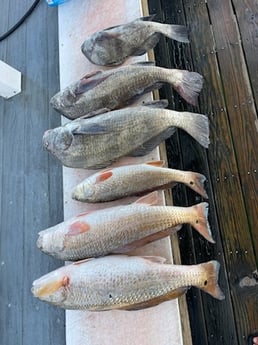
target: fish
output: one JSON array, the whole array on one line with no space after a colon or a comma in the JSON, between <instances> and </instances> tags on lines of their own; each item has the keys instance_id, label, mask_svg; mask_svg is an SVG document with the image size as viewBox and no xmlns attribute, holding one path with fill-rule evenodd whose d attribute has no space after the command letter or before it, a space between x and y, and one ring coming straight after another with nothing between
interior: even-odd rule
<instances>
[{"instance_id":1,"label":"fish","mask_svg":"<svg viewBox=\"0 0 258 345\"><path fill-rule=\"evenodd\" d=\"M188 133L204 147L207 148L209 144L209 121L207 116L201 114L186 112L180 112L158 108L160 102L156 102L147 106L130 107L107 112L91 118L82 118L69 122L63 126L48 130L44 133L42 141L44 148L57 158L64 165L68 167L77 168L98 169L107 167L120 158L126 156L144 156L150 152L163 141L172 135L175 131L175 127L180 128Z\"/></svg>"},{"instance_id":2,"label":"fish","mask_svg":"<svg viewBox=\"0 0 258 345\"><path fill-rule=\"evenodd\" d=\"M90 176L77 185L72 192L72 198L78 201L85 202L94 203L111 201L123 198L127 196L132 196L146 193L155 190L168 188L179 182L184 184L205 198L209 198L204 188L204 183L207 179L204 175L194 172L175 169L164 168L165 161L158 160L160 161L152 161L140 164L135 164L105 169Z\"/></svg>"},{"instance_id":3,"label":"fish","mask_svg":"<svg viewBox=\"0 0 258 345\"><path fill-rule=\"evenodd\" d=\"M95 71L86 75L78 81L68 86L54 95L49 101L52 107L66 117L72 120L83 116L88 117L99 115L104 108L106 111L121 108L133 103L146 93L159 88L165 83L169 83L187 102L193 105L197 105L197 99L203 85L203 78L199 73L186 70L172 69L154 66L152 62L142 62L104 71Z\"/></svg>"},{"instance_id":4,"label":"fish","mask_svg":"<svg viewBox=\"0 0 258 345\"><path fill-rule=\"evenodd\" d=\"M181 25L174 25L161 23L152 21L155 15L152 15L139 18L126 24L110 27L94 33L85 40L81 46L81 50L87 59L94 64L104 66L116 66L121 64L129 57L142 55L154 48L160 39L161 35L163 35L173 40L185 43L189 43L187 26Z\"/></svg>"},{"instance_id":5,"label":"fish","mask_svg":"<svg viewBox=\"0 0 258 345\"><path fill-rule=\"evenodd\" d=\"M214 260L194 265L181 265L165 264L166 259L156 256L148 256L144 257L138 256L114 255L104 257L85 260L70 264L57 269L41 277L33 282L31 290L34 296L39 299L50 304L66 309L78 310L101 311L118 309L123 310L137 310L152 307L166 301L180 297L192 286L196 287L209 294L216 299L223 300L225 297L218 284L218 278L220 266L219 262Z\"/></svg>"},{"instance_id":6,"label":"fish","mask_svg":"<svg viewBox=\"0 0 258 345\"><path fill-rule=\"evenodd\" d=\"M58 259L73 261L93 257L103 256L112 253L126 253L151 242L170 235L180 230L182 224L189 224L207 240L212 243L216 242L213 240L208 218L208 202L202 202L196 205L188 207L172 206L160 206L154 205L157 201L157 192L154 192L140 198L131 204L127 205L121 205L93 211L87 211L49 228L39 232L37 242L37 246L41 251Z\"/></svg>"}]
</instances>

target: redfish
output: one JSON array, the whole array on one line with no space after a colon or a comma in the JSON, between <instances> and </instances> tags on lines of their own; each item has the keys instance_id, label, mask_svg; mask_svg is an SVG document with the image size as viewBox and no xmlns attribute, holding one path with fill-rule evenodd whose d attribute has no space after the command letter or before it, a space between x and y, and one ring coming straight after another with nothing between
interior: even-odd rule
<instances>
[{"instance_id":1,"label":"redfish","mask_svg":"<svg viewBox=\"0 0 258 345\"><path fill-rule=\"evenodd\" d=\"M175 127L183 129L203 146L207 149L209 142L209 121L207 116L201 114L186 112L180 112L164 109L157 108L161 104L156 102L148 106L142 106L120 109L109 112L87 119L82 118L70 122L63 126L46 131L43 137L43 146L66 166L74 168L83 168L94 169L105 168L120 158L126 156L143 156L150 152L163 141L172 135L175 131Z\"/></svg>"},{"instance_id":2,"label":"redfish","mask_svg":"<svg viewBox=\"0 0 258 345\"><path fill-rule=\"evenodd\" d=\"M179 265L165 264L165 259L158 257L145 257L112 255L106 257L86 260L67 265L49 273L34 281L32 287L32 292L34 296L50 304L67 309L72 309L96 311L100 311L116 309L133 310L141 309L154 306L166 301L177 298L184 294L191 286L195 286L219 300L223 300L225 297L218 284L218 277L220 265L217 261L212 261L195 265Z\"/></svg>"},{"instance_id":3,"label":"redfish","mask_svg":"<svg viewBox=\"0 0 258 345\"><path fill-rule=\"evenodd\" d=\"M196 172L165 168L163 166L165 161L152 161L142 164L127 165L115 168L106 169L90 176L75 187L72 194L72 198L79 201L93 203L110 201L122 198L128 196L136 195L160 189L166 189L179 182L184 184L205 198L208 198L207 194L204 188L205 176Z\"/></svg>"},{"instance_id":4,"label":"redfish","mask_svg":"<svg viewBox=\"0 0 258 345\"><path fill-rule=\"evenodd\" d=\"M185 70L171 69L154 66L148 62L145 62L121 67L105 71L97 71L86 75L80 80L72 84L59 92L51 98L50 103L56 110L68 118L73 119L83 116L87 117L91 117L99 113L100 109L114 110L112 109L120 108L132 103L142 95L160 87L165 83L169 83L188 103L196 105L198 96L203 86L203 77L198 73Z\"/></svg>"},{"instance_id":5,"label":"redfish","mask_svg":"<svg viewBox=\"0 0 258 345\"><path fill-rule=\"evenodd\" d=\"M94 33L84 41L81 47L82 53L94 64L105 66L112 66L122 64L128 57L142 55L154 48L160 39L161 34L171 39L181 42L189 43L187 26L166 24L151 21L155 16L146 16L148 17L143 17L126 24L114 26Z\"/></svg>"},{"instance_id":6,"label":"redfish","mask_svg":"<svg viewBox=\"0 0 258 345\"><path fill-rule=\"evenodd\" d=\"M101 256L112 253L125 253L151 242L167 236L179 230L182 224L188 223L205 238L212 243L214 243L207 217L208 211L208 204L205 202L189 207L167 206L154 206L157 200L157 191L139 199L135 202L129 205L112 207L100 210L87 212L81 214L45 230L39 232L37 243L38 248L44 252L59 259L72 261L92 257Z\"/></svg>"}]
</instances>

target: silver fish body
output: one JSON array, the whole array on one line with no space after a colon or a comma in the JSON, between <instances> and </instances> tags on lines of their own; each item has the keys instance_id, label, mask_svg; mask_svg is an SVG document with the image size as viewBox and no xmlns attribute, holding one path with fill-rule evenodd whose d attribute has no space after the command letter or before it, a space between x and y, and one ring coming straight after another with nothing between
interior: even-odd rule
<instances>
[{"instance_id":1,"label":"silver fish body","mask_svg":"<svg viewBox=\"0 0 258 345\"><path fill-rule=\"evenodd\" d=\"M159 189L165 189L178 182L183 183L201 195L205 198L208 197L203 185L206 179L204 175L194 172L165 168L163 167L164 161L152 161L142 164L138 164L123 166L115 168L106 169L100 172L95 173L87 178L75 187L72 193L72 198L79 201L93 203L110 201L130 196L148 192Z\"/></svg>"},{"instance_id":2,"label":"silver fish body","mask_svg":"<svg viewBox=\"0 0 258 345\"><path fill-rule=\"evenodd\" d=\"M88 117L94 116L99 110L104 109L111 110L125 106L141 96L143 94L158 88L164 83L168 83L189 103L196 105L198 96L203 84L203 77L197 73L184 70L170 69L149 65L149 63L140 63L121 67L106 71L97 71L87 75L77 82L60 91L50 99L50 103L54 108L68 118L73 119L83 116Z\"/></svg>"},{"instance_id":3,"label":"silver fish body","mask_svg":"<svg viewBox=\"0 0 258 345\"><path fill-rule=\"evenodd\" d=\"M122 64L128 57L142 55L155 47L159 40L161 34L176 41L187 43L189 42L187 28L182 25L178 25L164 24L152 21L153 16L139 18L129 23L108 28L102 31L96 32L85 40L81 47L82 53L94 64L105 66L112 66Z\"/></svg>"},{"instance_id":4,"label":"silver fish body","mask_svg":"<svg viewBox=\"0 0 258 345\"><path fill-rule=\"evenodd\" d=\"M129 310L140 309L156 305L167 300L178 297L187 291L189 287L194 286L201 289L207 293L220 300L224 299L224 296L218 285L219 262L213 261L192 266L164 264L165 259L158 257L132 257L116 255L74 263L60 268L55 271L49 273L33 282L32 291L34 296L48 303L67 309L87 310L96 311L116 309L124 309Z\"/></svg>"},{"instance_id":5,"label":"silver fish body","mask_svg":"<svg viewBox=\"0 0 258 345\"><path fill-rule=\"evenodd\" d=\"M123 206L118 206L92 212L86 212L40 232L37 245L42 251L59 259L72 261L92 257L101 256L112 253L126 253L145 244L167 236L179 230L182 224L188 223L197 231L209 241L214 243L207 217L208 213L208 203L202 203L189 207L165 206L152 206L156 194L155 192L141 198L132 204Z\"/></svg>"},{"instance_id":6,"label":"silver fish body","mask_svg":"<svg viewBox=\"0 0 258 345\"><path fill-rule=\"evenodd\" d=\"M179 112L163 109L155 109L151 107L143 106L126 108L105 113L100 116L96 116L89 119L80 119L71 122L61 127L46 131L43 137L43 146L66 166L76 168L80 168L97 169L106 167L114 162L118 159L124 156L143 156L150 152L163 141L169 137L174 133L176 127L183 129L199 142L203 146L207 149L209 142L209 125L208 118L204 115L193 113L183 112Z\"/></svg>"}]
</instances>

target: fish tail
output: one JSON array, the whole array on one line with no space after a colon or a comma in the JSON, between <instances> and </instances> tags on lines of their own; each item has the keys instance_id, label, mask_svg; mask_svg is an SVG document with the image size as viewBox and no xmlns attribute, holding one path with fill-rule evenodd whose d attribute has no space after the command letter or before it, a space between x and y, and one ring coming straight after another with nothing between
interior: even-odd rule
<instances>
[{"instance_id":1,"label":"fish tail","mask_svg":"<svg viewBox=\"0 0 258 345\"><path fill-rule=\"evenodd\" d=\"M180 124L179 122L176 126L184 130L185 131L197 141L199 142L199 144L206 148L208 148L209 142L210 144L209 137L209 120L207 116L205 115L194 113L186 112L177 113L179 114L179 118Z\"/></svg>"},{"instance_id":2,"label":"fish tail","mask_svg":"<svg viewBox=\"0 0 258 345\"><path fill-rule=\"evenodd\" d=\"M191 207L193 209L193 213L194 215L191 222L190 223L193 228L197 231L207 240L212 243L216 242L213 240L211 231L210 226L208 220L208 204L207 202L203 202L198 204Z\"/></svg>"},{"instance_id":3,"label":"fish tail","mask_svg":"<svg viewBox=\"0 0 258 345\"><path fill-rule=\"evenodd\" d=\"M159 32L171 39L178 41L178 42L189 43L188 34L188 29L186 26L182 25L161 24L160 24L160 27Z\"/></svg>"},{"instance_id":4,"label":"fish tail","mask_svg":"<svg viewBox=\"0 0 258 345\"><path fill-rule=\"evenodd\" d=\"M186 182L185 183L187 186L203 197L207 199L208 199L208 196L206 191L204 187L204 182L206 181L206 177L203 175L199 173L194 172L190 172L186 171L185 174L187 178Z\"/></svg>"},{"instance_id":5,"label":"fish tail","mask_svg":"<svg viewBox=\"0 0 258 345\"><path fill-rule=\"evenodd\" d=\"M189 103L195 106L197 105L197 102L199 94L202 89L203 85L203 78L200 74L196 72L192 72L185 70L181 70L179 74L179 71L176 76L176 83L174 79L172 83L173 84L173 88L179 93L179 95Z\"/></svg>"},{"instance_id":6,"label":"fish tail","mask_svg":"<svg viewBox=\"0 0 258 345\"><path fill-rule=\"evenodd\" d=\"M203 279L198 286L199 288L212 296L217 299L222 300L226 297L224 295L218 284L218 278L219 274L220 264L218 261L213 260L199 265L198 266L202 269L204 273L203 275Z\"/></svg>"}]
</instances>

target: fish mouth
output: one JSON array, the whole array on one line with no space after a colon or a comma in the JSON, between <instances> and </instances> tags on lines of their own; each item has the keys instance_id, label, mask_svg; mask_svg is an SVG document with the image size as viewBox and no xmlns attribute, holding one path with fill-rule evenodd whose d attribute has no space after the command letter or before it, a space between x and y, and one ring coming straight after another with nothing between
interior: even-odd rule
<instances>
[{"instance_id":1,"label":"fish mouth","mask_svg":"<svg viewBox=\"0 0 258 345\"><path fill-rule=\"evenodd\" d=\"M43 236L39 234L39 236L36 242L37 247L41 250L43 249Z\"/></svg>"}]
</instances>

